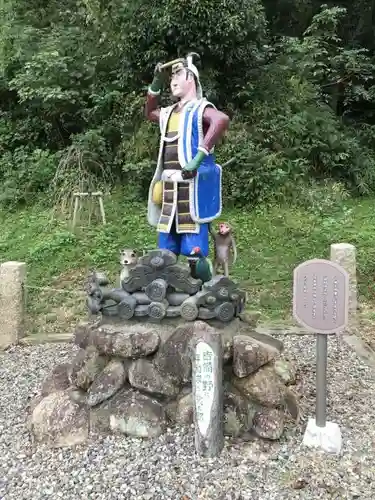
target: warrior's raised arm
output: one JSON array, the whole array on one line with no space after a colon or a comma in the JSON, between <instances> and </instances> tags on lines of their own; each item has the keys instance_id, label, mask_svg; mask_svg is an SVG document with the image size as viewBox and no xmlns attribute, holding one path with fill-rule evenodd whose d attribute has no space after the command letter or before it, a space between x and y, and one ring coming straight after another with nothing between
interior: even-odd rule
<instances>
[{"instance_id":1,"label":"warrior's raised arm","mask_svg":"<svg viewBox=\"0 0 375 500\"><path fill-rule=\"evenodd\" d=\"M145 114L146 118L152 122L159 123L160 112L159 99L159 95L157 94L153 94L148 90L146 103L145 108Z\"/></svg>"},{"instance_id":2,"label":"warrior's raised arm","mask_svg":"<svg viewBox=\"0 0 375 500\"><path fill-rule=\"evenodd\" d=\"M159 99L163 84L163 81L161 65L162 64L158 63L155 68L153 81L148 89L145 110L145 115L147 119L153 122L159 123L160 112Z\"/></svg>"}]
</instances>

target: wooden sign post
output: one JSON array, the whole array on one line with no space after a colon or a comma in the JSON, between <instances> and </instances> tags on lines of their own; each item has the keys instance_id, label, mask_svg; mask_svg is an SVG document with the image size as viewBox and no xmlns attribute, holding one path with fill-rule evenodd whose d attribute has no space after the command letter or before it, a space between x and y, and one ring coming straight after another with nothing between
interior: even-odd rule
<instances>
[{"instance_id":1,"label":"wooden sign post","mask_svg":"<svg viewBox=\"0 0 375 500\"><path fill-rule=\"evenodd\" d=\"M300 264L294 271L293 304L293 315L297 322L306 329L317 334L316 389L316 414L315 419L309 419L303 442L307 446L319 447L328 452L340 453L342 443L341 432L338 425L332 422L327 422L327 335L339 332L345 328L348 322L349 298L349 275L341 266L328 260L318 259L313 259Z\"/></svg>"}]
</instances>

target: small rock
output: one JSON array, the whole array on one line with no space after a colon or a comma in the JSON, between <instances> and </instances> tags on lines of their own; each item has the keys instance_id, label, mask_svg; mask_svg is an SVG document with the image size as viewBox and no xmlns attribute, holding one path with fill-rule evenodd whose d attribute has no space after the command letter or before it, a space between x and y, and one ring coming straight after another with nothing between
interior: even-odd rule
<instances>
[{"instance_id":1,"label":"small rock","mask_svg":"<svg viewBox=\"0 0 375 500\"><path fill-rule=\"evenodd\" d=\"M284 419L285 421L284 412L280 409L275 409L263 408L256 413L254 418L253 425L253 429L259 437L267 439L276 440L280 438L283 432L284 428Z\"/></svg>"},{"instance_id":2,"label":"small rock","mask_svg":"<svg viewBox=\"0 0 375 500\"><path fill-rule=\"evenodd\" d=\"M124 363L119 360L113 359L94 380L89 389L87 395L87 404L90 406L95 406L114 395L124 384L126 379L127 373Z\"/></svg>"},{"instance_id":3,"label":"small rock","mask_svg":"<svg viewBox=\"0 0 375 500\"><path fill-rule=\"evenodd\" d=\"M164 375L169 376L179 385L191 381L191 365L189 347L194 331L194 323L187 323L187 324L179 326L166 341L166 342L161 345L154 359L154 363L159 372Z\"/></svg>"},{"instance_id":4,"label":"small rock","mask_svg":"<svg viewBox=\"0 0 375 500\"><path fill-rule=\"evenodd\" d=\"M233 359L233 339L224 339L223 337L223 363L225 364L229 364Z\"/></svg>"},{"instance_id":5,"label":"small rock","mask_svg":"<svg viewBox=\"0 0 375 500\"><path fill-rule=\"evenodd\" d=\"M239 335L234 337L233 342L234 342L233 349L233 371L236 376L242 378L254 373L258 369L272 360L278 355L278 351L272 347L261 343L248 336Z\"/></svg>"},{"instance_id":6,"label":"small rock","mask_svg":"<svg viewBox=\"0 0 375 500\"><path fill-rule=\"evenodd\" d=\"M44 397L54 392L58 391L62 391L70 387L70 383L68 375L70 365L69 363L64 363L56 366L48 376L44 379L41 390L41 395Z\"/></svg>"},{"instance_id":7,"label":"small rock","mask_svg":"<svg viewBox=\"0 0 375 500\"><path fill-rule=\"evenodd\" d=\"M131 364L129 371L129 381L132 386L137 389L154 394L172 397L176 396L179 392L179 388L174 384L174 380L167 374L161 374L151 361L144 359L138 359Z\"/></svg>"},{"instance_id":8,"label":"small rock","mask_svg":"<svg viewBox=\"0 0 375 500\"><path fill-rule=\"evenodd\" d=\"M297 478L291 485L292 488L296 490L300 490L305 488L309 484L307 480L304 478Z\"/></svg>"},{"instance_id":9,"label":"small rock","mask_svg":"<svg viewBox=\"0 0 375 500\"><path fill-rule=\"evenodd\" d=\"M191 392L183 395L177 401L175 417L175 421L179 424L184 425L190 425L193 423L194 419L193 396Z\"/></svg>"},{"instance_id":10,"label":"small rock","mask_svg":"<svg viewBox=\"0 0 375 500\"><path fill-rule=\"evenodd\" d=\"M261 316L261 312L257 311L245 311L239 314L240 320L248 324L249 326L256 327L258 323Z\"/></svg>"},{"instance_id":11,"label":"small rock","mask_svg":"<svg viewBox=\"0 0 375 500\"><path fill-rule=\"evenodd\" d=\"M26 411L31 415L34 410L44 398L45 396L44 396L40 394L30 397L26 406Z\"/></svg>"},{"instance_id":12,"label":"small rock","mask_svg":"<svg viewBox=\"0 0 375 500\"><path fill-rule=\"evenodd\" d=\"M234 387L238 389L244 396L257 402L262 405L269 407L278 407L283 405L286 392L286 388L282 383L280 379L275 372L272 365L267 365L260 368L256 373L244 378L240 378L233 376L231 381Z\"/></svg>"},{"instance_id":13,"label":"small rock","mask_svg":"<svg viewBox=\"0 0 375 500\"><path fill-rule=\"evenodd\" d=\"M71 388L68 392L70 398L72 402L81 405L86 405L87 401L87 394L84 390L76 388Z\"/></svg>"},{"instance_id":14,"label":"small rock","mask_svg":"<svg viewBox=\"0 0 375 500\"><path fill-rule=\"evenodd\" d=\"M87 409L72 402L67 391L59 391L46 396L34 409L31 416L30 428L35 439L38 442L47 444L53 447L68 447L84 443L88 437L89 424L88 411Z\"/></svg>"},{"instance_id":15,"label":"small rock","mask_svg":"<svg viewBox=\"0 0 375 500\"><path fill-rule=\"evenodd\" d=\"M69 380L73 386L87 390L96 377L105 367L108 361L106 357L99 354L95 347L90 346L86 349L82 349L78 352L71 365L69 372Z\"/></svg>"},{"instance_id":16,"label":"small rock","mask_svg":"<svg viewBox=\"0 0 375 500\"><path fill-rule=\"evenodd\" d=\"M277 359L274 364L274 369L276 373L281 379L285 385L294 385L296 382L296 370L294 366L291 362L281 359Z\"/></svg>"}]
</instances>

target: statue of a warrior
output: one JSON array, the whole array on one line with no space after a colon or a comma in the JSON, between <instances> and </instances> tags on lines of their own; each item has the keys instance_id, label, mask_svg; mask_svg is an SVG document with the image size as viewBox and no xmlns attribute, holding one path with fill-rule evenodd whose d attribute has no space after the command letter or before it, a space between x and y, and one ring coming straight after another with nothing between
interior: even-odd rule
<instances>
[{"instance_id":1,"label":"statue of a warrior","mask_svg":"<svg viewBox=\"0 0 375 500\"><path fill-rule=\"evenodd\" d=\"M163 65L159 64L155 67L154 79L148 90L146 108L146 115L148 119L159 124L161 135L160 146L156 170L150 185L148 203L148 222L158 230L158 248L171 250L174 254L188 257L193 273L194 267L193 248L199 247L204 257L209 255L209 223L221 215L222 205L222 168L216 164L213 149L229 125L229 118L203 97L197 68L193 63L193 54L186 57ZM167 66L171 67L171 77L170 86L173 97L177 98L177 102L165 108L159 106L159 97L163 85L165 70Z\"/></svg>"}]
</instances>

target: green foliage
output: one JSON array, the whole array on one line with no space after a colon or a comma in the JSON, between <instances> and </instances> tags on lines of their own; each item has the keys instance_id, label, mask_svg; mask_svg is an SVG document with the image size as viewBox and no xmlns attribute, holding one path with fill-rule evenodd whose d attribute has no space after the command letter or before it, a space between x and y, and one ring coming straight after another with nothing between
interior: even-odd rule
<instances>
[{"instance_id":1,"label":"green foliage","mask_svg":"<svg viewBox=\"0 0 375 500\"><path fill-rule=\"evenodd\" d=\"M232 116L231 130L217 151L220 162L236 159L225 171L224 188L226 202L245 204L276 200L296 201L296 195L312 182L325 180L341 185L351 193L367 194L375 188L374 122L375 100L373 26L367 22L370 6L363 0L355 5L345 0L338 7L334 2L324 5L314 0L285 0L276 3L271 0L199 0L133 1L69 0L63 5L55 0L49 2L10 0L0 5L0 180L3 186L0 205L9 206L32 202L39 191L52 190L56 202L66 207L74 190L105 189L121 182L134 199L144 199L155 164L158 142L158 128L144 121L144 92L151 79L154 65L193 50L200 53L202 60L202 82L208 98Z\"/></svg>"},{"instance_id":2,"label":"green foliage","mask_svg":"<svg viewBox=\"0 0 375 500\"><path fill-rule=\"evenodd\" d=\"M56 165L56 157L49 151L38 149L29 152L26 148L18 147L13 152L8 151L1 156L0 171L0 177L2 180L2 187L0 195L0 204L10 208L14 208L20 203L24 203L35 202L37 193L46 189L53 176Z\"/></svg>"},{"instance_id":3,"label":"green foliage","mask_svg":"<svg viewBox=\"0 0 375 500\"><path fill-rule=\"evenodd\" d=\"M311 179L328 179L337 180L353 193L367 194L375 188L374 128L370 123L360 128L347 117L360 103L364 108L361 119L370 118L373 90L372 82L375 74L375 67L369 54L363 49L344 48L336 33L344 8L324 9L316 15L302 38L284 38L274 46L274 55L257 79L257 88L251 83L237 95L241 102L241 111L236 113L236 119L220 152L223 157L236 156L237 161L226 173L226 193L236 204L275 200L296 200L296 192L300 193ZM337 117L340 109L342 116Z\"/></svg>"}]
</instances>

